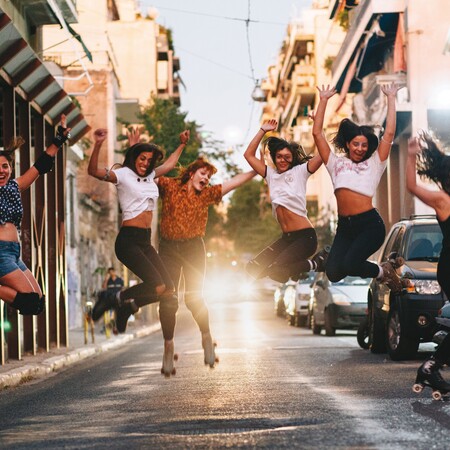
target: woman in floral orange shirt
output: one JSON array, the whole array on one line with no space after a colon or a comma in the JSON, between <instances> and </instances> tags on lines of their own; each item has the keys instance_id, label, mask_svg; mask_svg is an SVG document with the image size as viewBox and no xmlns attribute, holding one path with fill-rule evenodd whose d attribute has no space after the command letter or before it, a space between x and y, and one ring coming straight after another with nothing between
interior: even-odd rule
<instances>
[{"instance_id":1,"label":"woman in floral orange shirt","mask_svg":"<svg viewBox=\"0 0 450 450\"><path fill-rule=\"evenodd\" d=\"M204 158L199 158L180 171L178 178L159 177L158 183L162 205L160 228L161 239L159 249L159 254L176 287L183 271L185 283L185 304L191 312L201 331L204 354L204 363L213 368L217 360L214 345L210 330L208 309L203 296L203 286L205 274L206 260L204 238L208 216L208 207L213 204L218 204L224 195L251 179L257 174L253 171L239 174L222 184L209 186L211 176L218 170ZM172 320L175 327L175 314Z\"/></svg>"}]
</instances>

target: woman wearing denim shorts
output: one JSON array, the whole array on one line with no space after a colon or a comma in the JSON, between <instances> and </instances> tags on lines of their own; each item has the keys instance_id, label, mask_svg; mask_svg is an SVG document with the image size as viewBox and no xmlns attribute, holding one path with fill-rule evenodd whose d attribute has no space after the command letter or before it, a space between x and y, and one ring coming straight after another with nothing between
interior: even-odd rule
<instances>
[{"instance_id":1,"label":"woman wearing denim shorts","mask_svg":"<svg viewBox=\"0 0 450 450\"><path fill-rule=\"evenodd\" d=\"M23 208L20 194L29 187L39 176L48 172L52 169L55 156L62 144L70 137L69 130L66 126L66 118L62 114L61 123L51 145L46 150L36 161L34 165L17 178L12 178L13 170L14 151L20 147L25 142L20 138L16 138L6 150L0 151L0 298L23 315L38 315L45 309L45 299L36 279L20 258L20 242L19 238L21 222L23 214Z\"/></svg>"}]
</instances>

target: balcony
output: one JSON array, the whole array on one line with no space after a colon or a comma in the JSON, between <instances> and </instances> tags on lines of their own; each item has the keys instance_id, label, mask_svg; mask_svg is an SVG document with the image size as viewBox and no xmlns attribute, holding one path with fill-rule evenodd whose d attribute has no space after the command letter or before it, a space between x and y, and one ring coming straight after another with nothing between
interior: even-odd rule
<instances>
[{"instance_id":1,"label":"balcony","mask_svg":"<svg viewBox=\"0 0 450 450\"><path fill-rule=\"evenodd\" d=\"M359 48L363 45L366 39L366 45L373 36L382 36L383 32L383 27L377 28L374 26L378 19L388 22L399 13L404 11L406 7L405 0L363 0L359 6L354 9L349 30L332 67L332 84L339 88L342 84L343 78L351 62L356 55ZM377 48L378 55L385 56L379 51L380 47ZM380 63L379 57L375 63ZM364 77L360 74L359 78Z\"/></svg>"},{"instance_id":2,"label":"balcony","mask_svg":"<svg viewBox=\"0 0 450 450\"><path fill-rule=\"evenodd\" d=\"M24 15L31 24L38 26L53 24L59 24L59 21L55 14L55 12L49 1L45 0L23 0L20 2L24 12ZM78 18L76 8L76 0L54 0L54 2L57 6L61 15L67 23L74 23L78 22Z\"/></svg>"}]
</instances>

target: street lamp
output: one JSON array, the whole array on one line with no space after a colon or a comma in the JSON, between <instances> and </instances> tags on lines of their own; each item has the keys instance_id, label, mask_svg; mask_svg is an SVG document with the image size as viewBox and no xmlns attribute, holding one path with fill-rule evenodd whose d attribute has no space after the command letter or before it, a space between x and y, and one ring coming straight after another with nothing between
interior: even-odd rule
<instances>
[{"instance_id":1,"label":"street lamp","mask_svg":"<svg viewBox=\"0 0 450 450\"><path fill-rule=\"evenodd\" d=\"M261 86L260 82L257 80L255 84L255 86L251 95L252 99L257 102L262 102L266 101L266 95Z\"/></svg>"}]
</instances>

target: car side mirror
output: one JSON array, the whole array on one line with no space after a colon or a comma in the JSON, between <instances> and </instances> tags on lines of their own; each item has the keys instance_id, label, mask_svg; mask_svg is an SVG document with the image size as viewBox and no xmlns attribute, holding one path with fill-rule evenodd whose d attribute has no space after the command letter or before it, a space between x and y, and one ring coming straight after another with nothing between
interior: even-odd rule
<instances>
[{"instance_id":1,"label":"car side mirror","mask_svg":"<svg viewBox=\"0 0 450 450\"><path fill-rule=\"evenodd\" d=\"M397 258L398 254L398 252L394 251L395 252L391 252L388 256L387 260L395 260Z\"/></svg>"}]
</instances>

